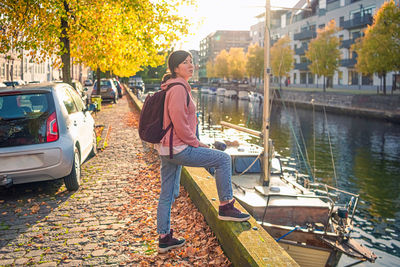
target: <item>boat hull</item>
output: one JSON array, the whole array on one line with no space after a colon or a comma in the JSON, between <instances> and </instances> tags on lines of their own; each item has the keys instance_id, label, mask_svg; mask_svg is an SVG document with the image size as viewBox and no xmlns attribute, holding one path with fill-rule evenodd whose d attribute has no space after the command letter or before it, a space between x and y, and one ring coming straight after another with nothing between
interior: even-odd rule
<instances>
[{"instance_id":1,"label":"boat hull","mask_svg":"<svg viewBox=\"0 0 400 267\"><path fill-rule=\"evenodd\" d=\"M305 245L284 241L278 242L281 247L285 249L288 254L302 267L314 267L333 266L337 265L341 255L342 254L331 249L327 249Z\"/></svg>"}]
</instances>

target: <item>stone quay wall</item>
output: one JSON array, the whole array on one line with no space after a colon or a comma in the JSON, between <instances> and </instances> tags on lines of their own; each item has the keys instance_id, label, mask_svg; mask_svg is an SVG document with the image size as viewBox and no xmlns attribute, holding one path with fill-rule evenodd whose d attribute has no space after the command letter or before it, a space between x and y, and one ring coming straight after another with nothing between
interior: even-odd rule
<instances>
[{"instance_id":1,"label":"stone quay wall","mask_svg":"<svg viewBox=\"0 0 400 267\"><path fill-rule=\"evenodd\" d=\"M277 103L283 102L295 103L299 106L312 109L313 105L315 109L320 110L324 108L330 112L350 114L367 117L387 120L393 122L400 123L400 96L386 95L388 96L378 95L356 95L333 93L313 92L309 92L287 91L289 90L280 91L276 90L277 99L278 99Z\"/></svg>"}]
</instances>

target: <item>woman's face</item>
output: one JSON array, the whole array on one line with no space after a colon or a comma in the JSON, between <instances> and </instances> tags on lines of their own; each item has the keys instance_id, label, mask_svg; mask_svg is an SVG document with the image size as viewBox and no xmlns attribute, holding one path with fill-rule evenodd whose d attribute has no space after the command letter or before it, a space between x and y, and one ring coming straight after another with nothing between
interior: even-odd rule
<instances>
[{"instance_id":1,"label":"woman's face","mask_svg":"<svg viewBox=\"0 0 400 267\"><path fill-rule=\"evenodd\" d=\"M178 78L179 76L187 81L193 76L194 67L193 65L191 56L188 56L184 61L175 68L175 72Z\"/></svg>"}]
</instances>

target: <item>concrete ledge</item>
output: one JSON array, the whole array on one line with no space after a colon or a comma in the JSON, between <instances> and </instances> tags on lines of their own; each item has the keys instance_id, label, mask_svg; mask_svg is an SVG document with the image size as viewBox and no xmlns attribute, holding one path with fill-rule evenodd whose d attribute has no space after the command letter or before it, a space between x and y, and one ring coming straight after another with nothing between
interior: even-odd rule
<instances>
[{"instance_id":1,"label":"concrete ledge","mask_svg":"<svg viewBox=\"0 0 400 267\"><path fill-rule=\"evenodd\" d=\"M299 266L275 240L257 223L253 217L247 222L239 223L222 221L218 219L218 208L219 202L214 178L203 168L183 167L182 172L181 183L185 188L193 202L204 216L208 224L216 235L225 253L234 266L269 266L273 267L278 266ZM140 111L143 105L131 91L126 90L136 106ZM236 207L243 211L245 211L241 204L236 203Z\"/></svg>"},{"instance_id":2,"label":"concrete ledge","mask_svg":"<svg viewBox=\"0 0 400 267\"><path fill-rule=\"evenodd\" d=\"M208 224L216 235L229 259L230 259L234 266L299 266L275 240L257 223L253 217L247 222L242 223L222 221L218 219L218 196L214 178L203 168L184 167L182 171L181 183L189 194L193 202L204 216ZM236 203L235 206L241 210L245 211L243 207Z\"/></svg>"}]
</instances>

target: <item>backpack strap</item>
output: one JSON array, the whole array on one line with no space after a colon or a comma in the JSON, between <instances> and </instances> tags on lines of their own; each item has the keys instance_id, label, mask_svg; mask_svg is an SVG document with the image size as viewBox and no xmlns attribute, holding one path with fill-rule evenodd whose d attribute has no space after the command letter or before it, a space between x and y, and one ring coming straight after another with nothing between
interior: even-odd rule
<instances>
[{"instance_id":1,"label":"backpack strap","mask_svg":"<svg viewBox=\"0 0 400 267\"><path fill-rule=\"evenodd\" d=\"M190 101L190 97L188 91L187 92L186 87L183 83L177 82L173 83L172 83L168 85L166 91L173 87L173 86L178 85L182 85L184 87L187 94L187 106L189 106Z\"/></svg>"},{"instance_id":2,"label":"backpack strap","mask_svg":"<svg viewBox=\"0 0 400 267\"><path fill-rule=\"evenodd\" d=\"M173 127L172 120L170 124L167 128L166 127L167 132L170 127L170 133L169 146L169 150L170 154L169 156L171 160L173 157ZM166 90L168 90L174 86L177 85L181 85L184 87L187 94L187 106L189 106L190 101L190 97L188 91L187 92L186 87L183 83L177 82L176 83L172 83L167 86Z\"/></svg>"}]
</instances>

